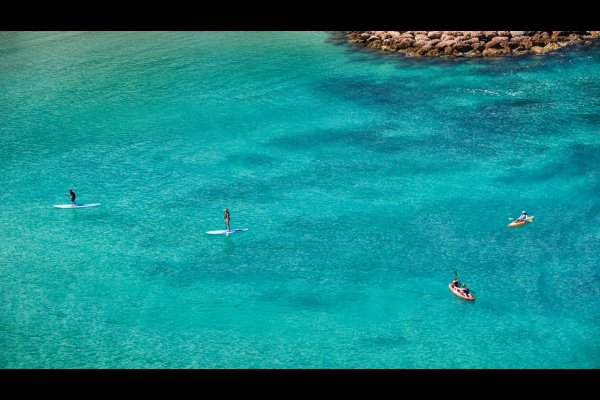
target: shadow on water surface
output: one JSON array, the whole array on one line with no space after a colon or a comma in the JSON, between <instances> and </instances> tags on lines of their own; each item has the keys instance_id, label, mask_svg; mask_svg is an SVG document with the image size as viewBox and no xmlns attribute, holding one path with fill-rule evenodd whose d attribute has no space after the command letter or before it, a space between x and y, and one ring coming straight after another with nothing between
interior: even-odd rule
<instances>
[{"instance_id":1,"label":"shadow on water surface","mask_svg":"<svg viewBox=\"0 0 600 400\"><path fill-rule=\"evenodd\" d=\"M276 304L297 309L312 311L318 310L322 311L332 310L338 303L332 296L325 291L301 292L295 292L287 288L277 287L271 287L266 290L261 291L260 294L255 295L256 300L269 304Z\"/></svg>"},{"instance_id":2,"label":"shadow on water surface","mask_svg":"<svg viewBox=\"0 0 600 400\"><path fill-rule=\"evenodd\" d=\"M277 162L277 159L271 156L253 153L240 153L226 156L226 162L231 163L238 164L245 167L255 167L266 166L271 165Z\"/></svg>"},{"instance_id":3,"label":"shadow on water surface","mask_svg":"<svg viewBox=\"0 0 600 400\"><path fill-rule=\"evenodd\" d=\"M374 346L385 348L404 347L410 342L403 336L399 335L395 335L390 333L391 334L379 335L375 335L361 336L360 341L365 347Z\"/></svg>"},{"instance_id":4,"label":"shadow on water surface","mask_svg":"<svg viewBox=\"0 0 600 400\"><path fill-rule=\"evenodd\" d=\"M600 145L592 145L574 144L562 153L566 153L563 160L541 165L536 165L535 169L529 167L529 169L512 169L511 173L500 176L495 180L504 183L510 183L520 181L536 182L562 178L568 181L572 178L581 177L592 174L592 180L590 190L600 190L600 178L596 169L600 163Z\"/></svg>"},{"instance_id":5,"label":"shadow on water surface","mask_svg":"<svg viewBox=\"0 0 600 400\"><path fill-rule=\"evenodd\" d=\"M369 78L357 76L350 77L329 77L318 82L315 87L316 90L344 100L358 102L369 106L378 105L387 107L391 106L402 109L411 109L434 101L435 98L441 95L440 91L440 86L432 85L430 81L425 77L415 77L409 81L393 78L388 78L382 81L378 81Z\"/></svg>"}]
</instances>

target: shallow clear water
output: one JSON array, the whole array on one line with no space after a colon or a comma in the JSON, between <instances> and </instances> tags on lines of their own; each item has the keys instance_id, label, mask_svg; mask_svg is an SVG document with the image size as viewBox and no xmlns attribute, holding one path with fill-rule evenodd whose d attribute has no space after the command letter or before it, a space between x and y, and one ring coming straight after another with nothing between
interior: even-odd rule
<instances>
[{"instance_id":1,"label":"shallow clear water","mask_svg":"<svg viewBox=\"0 0 600 400\"><path fill-rule=\"evenodd\" d=\"M352 51L320 32L226 32L120 33L115 32L0 33L0 351L0 368L600 368L600 280L598 258L600 247L600 49L592 49L542 57L473 61L413 60ZM475 293L476 302L465 302L447 290L455 269ZM53 209L52 204L69 202L63 192L73 186L81 203L103 203L97 208L70 210ZM224 228L222 210L230 208L232 227L250 230L229 237L206 235L205 231ZM511 231L505 226L525 208L536 222Z\"/></svg>"}]
</instances>

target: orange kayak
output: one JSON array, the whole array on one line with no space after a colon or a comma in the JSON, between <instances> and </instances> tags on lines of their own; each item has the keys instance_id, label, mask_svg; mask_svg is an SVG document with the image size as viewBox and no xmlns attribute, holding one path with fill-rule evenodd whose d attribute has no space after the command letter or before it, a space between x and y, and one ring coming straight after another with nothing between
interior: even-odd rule
<instances>
[{"instance_id":1,"label":"orange kayak","mask_svg":"<svg viewBox=\"0 0 600 400\"><path fill-rule=\"evenodd\" d=\"M457 288L455 288L451 282L448 286L451 291L456 295L461 298L469 301L473 301L475 299L474 298L470 292L469 295L465 295L462 291Z\"/></svg>"},{"instance_id":2,"label":"orange kayak","mask_svg":"<svg viewBox=\"0 0 600 400\"><path fill-rule=\"evenodd\" d=\"M526 221L522 222L521 221L517 219L506 226L509 228L513 228L522 226L527 224L533 221L534 217L535 216L529 216Z\"/></svg>"}]
</instances>

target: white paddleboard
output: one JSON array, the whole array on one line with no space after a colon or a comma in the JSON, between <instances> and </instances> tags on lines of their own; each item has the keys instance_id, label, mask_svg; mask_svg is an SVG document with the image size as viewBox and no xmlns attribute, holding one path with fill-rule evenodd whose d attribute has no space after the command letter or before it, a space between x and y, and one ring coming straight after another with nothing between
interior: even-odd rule
<instances>
[{"instance_id":1,"label":"white paddleboard","mask_svg":"<svg viewBox=\"0 0 600 400\"><path fill-rule=\"evenodd\" d=\"M65 208L69 209L74 208L85 208L98 206L101 204L99 203L94 203L92 204L74 204L76 205L70 204L63 204L53 205L53 207L60 208Z\"/></svg>"},{"instance_id":2,"label":"white paddleboard","mask_svg":"<svg viewBox=\"0 0 600 400\"><path fill-rule=\"evenodd\" d=\"M225 230L218 230L208 231L205 233L212 235L230 234L244 232L249 230L246 228L242 228L244 229L233 229L229 231Z\"/></svg>"}]
</instances>

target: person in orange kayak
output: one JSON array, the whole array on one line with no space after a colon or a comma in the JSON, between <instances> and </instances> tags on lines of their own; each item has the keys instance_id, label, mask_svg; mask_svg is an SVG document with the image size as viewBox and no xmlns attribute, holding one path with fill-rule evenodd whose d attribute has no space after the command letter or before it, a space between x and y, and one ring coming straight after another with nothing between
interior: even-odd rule
<instances>
[{"instance_id":1,"label":"person in orange kayak","mask_svg":"<svg viewBox=\"0 0 600 400\"><path fill-rule=\"evenodd\" d=\"M523 222L527 221L528 216L527 215L526 211L522 211L521 215L516 219L519 221L523 221Z\"/></svg>"},{"instance_id":2,"label":"person in orange kayak","mask_svg":"<svg viewBox=\"0 0 600 400\"><path fill-rule=\"evenodd\" d=\"M457 276L456 275L451 284L452 286L462 292L463 292L463 294L468 296L470 292L468 288L465 284L461 284L459 281Z\"/></svg>"}]
</instances>

